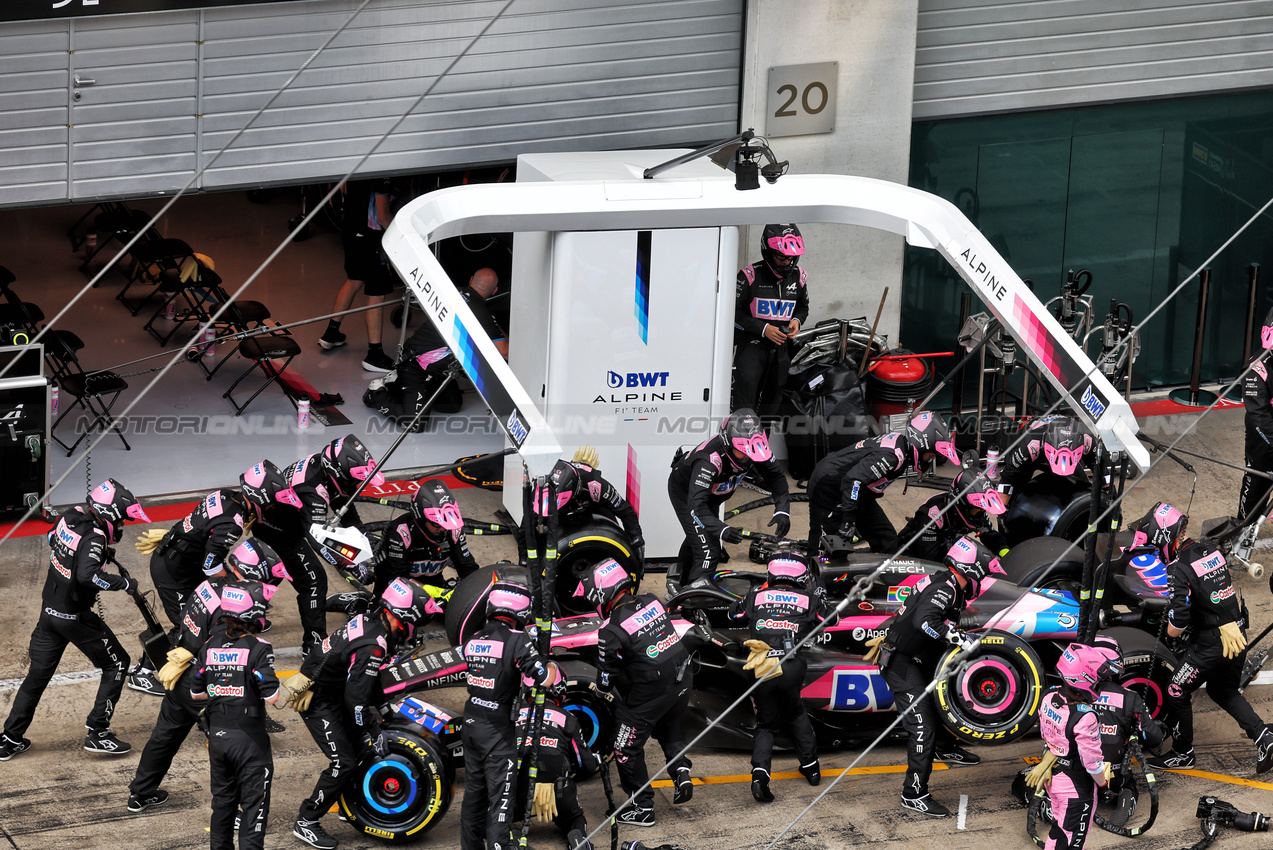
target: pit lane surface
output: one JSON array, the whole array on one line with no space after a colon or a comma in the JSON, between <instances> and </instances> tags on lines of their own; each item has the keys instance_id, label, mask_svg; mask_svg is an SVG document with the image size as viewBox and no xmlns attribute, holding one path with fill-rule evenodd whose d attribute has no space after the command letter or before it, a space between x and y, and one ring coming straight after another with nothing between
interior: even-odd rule
<instances>
[{"instance_id":1,"label":"pit lane surface","mask_svg":"<svg viewBox=\"0 0 1273 850\"><path fill-rule=\"evenodd\" d=\"M142 850L207 846L210 794L205 744L196 730L186 742L163 786L173 794L167 804L136 816L126 812L127 789L161 700L125 689L115 716L114 730L135 749L123 757L95 757L82 751L83 723L98 682L92 677L48 688L29 733L33 750L0 765L0 849L115 847ZM957 829L957 819L933 820L901 810L898 801L904 750L897 741L883 744L863 760L861 766L886 770L846 778L781 841L784 848L905 847L920 850L977 850L1031 847L1024 830L1024 811L1008 794L1010 779L1042 746L1036 736L1012 745L978 748L982 765L934 771L932 792L953 811L967 795L965 830ZM695 776L708 778L688 804L672 807L670 787L656 787L656 827L623 829L620 839L654 845L672 841L689 850L764 848L831 780L830 771L850 765L859 750L823 753L824 783L816 790L797 777L773 782L776 802L764 806L752 800L744 777L749 768L747 753L703 750L692 753ZM1197 772L1214 776L1158 774L1163 804L1155 827L1141 839L1125 839L1095 830L1088 847L1189 848L1200 836L1194 812L1199 795L1213 794L1246 811L1273 812L1273 773L1258 779L1253 775L1253 748L1233 721L1200 692L1195 698ZM7 714L25 667L26 648L47 566L47 547L40 536L8 541L0 554L0 714ZM291 820L325 762L294 712L270 712L287 727L272 738L276 771L267 848L304 847L291 834ZM1241 412L1214 413L1183 446L1241 462ZM1205 518L1230 513L1236 500L1238 474L1204 467L1191 513L1195 530ZM1137 517L1160 497L1187 503L1192 478L1169 462L1128 499L1127 518ZM298 637L293 591L284 587L275 598L271 638L280 649L279 670L296 669ZM142 619L123 594L103 594L105 616L135 658ZM1257 630L1273 619L1273 600L1266 582L1239 576ZM451 812L415 846L457 847L463 774ZM898 482L883 500L897 526L931 491L914 488L904 495ZM1268 850L1270 837L1226 830L1212 846L1224 850ZM383 848L385 844L352 831L330 814L323 824L346 848ZM458 497L467 515L489 518L499 502L494 494L466 489ZM510 537L470 539L479 561L490 562L514 552ZM606 804L599 780L583 785L580 798L593 826L599 823ZM130 527L118 554L133 574L146 577L145 560L130 547L140 527ZM1259 713L1273 722L1273 688L1254 685L1246 694ZM533 826L529 840L537 847L562 847L554 827ZM428 696L444 707L459 709L463 690L451 688ZM84 672L90 665L70 648L59 672ZM763 509L741 516L743 526L763 531L769 513ZM793 532L807 529L805 505L794 506ZM774 771L794 771L794 757L778 754ZM736 546L732 567L745 563L746 546ZM649 764L662 764L656 744L647 749ZM757 494L743 490L734 502L751 501ZM388 509L367 512L369 519L387 518ZM608 829L597 836L597 847L608 845Z\"/></svg>"}]
</instances>

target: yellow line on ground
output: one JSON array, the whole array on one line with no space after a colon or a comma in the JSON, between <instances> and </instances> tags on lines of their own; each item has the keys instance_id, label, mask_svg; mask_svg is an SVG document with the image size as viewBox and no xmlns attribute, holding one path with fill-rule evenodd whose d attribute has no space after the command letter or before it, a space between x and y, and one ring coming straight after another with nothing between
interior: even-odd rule
<instances>
[{"instance_id":1,"label":"yellow line on ground","mask_svg":"<svg viewBox=\"0 0 1273 850\"><path fill-rule=\"evenodd\" d=\"M1190 776L1230 784L1268 790L1273 790L1273 783L1233 776L1225 774L1189 769L1162 769L1166 772ZM1030 764L1037 764L1041 759L1037 757L1023 757L1023 761ZM1135 759L1133 763L1140 764Z\"/></svg>"},{"instance_id":2,"label":"yellow line on ground","mask_svg":"<svg viewBox=\"0 0 1273 850\"><path fill-rule=\"evenodd\" d=\"M692 781L694 785L737 784L751 782L751 774L739 774L703 777L694 777ZM904 765L887 765L852 768L846 772L852 776L904 773L908 768ZM770 780L800 779L804 778L797 770L771 773ZM844 774L846 769L824 769L822 773L823 777L832 777ZM673 787L670 779L653 781L652 787L661 788ZM947 764L935 763L933 770L948 770Z\"/></svg>"}]
</instances>

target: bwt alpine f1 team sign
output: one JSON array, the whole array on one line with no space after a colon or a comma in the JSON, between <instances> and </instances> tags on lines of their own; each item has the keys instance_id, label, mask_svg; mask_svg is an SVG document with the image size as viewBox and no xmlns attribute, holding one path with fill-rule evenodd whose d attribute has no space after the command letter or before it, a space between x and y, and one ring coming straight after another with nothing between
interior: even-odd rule
<instances>
[{"instance_id":1,"label":"bwt alpine f1 team sign","mask_svg":"<svg viewBox=\"0 0 1273 850\"><path fill-rule=\"evenodd\" d=\"M8 21L106 15L115 14L164 11L238 5L259 5L263 0L0 0L0 21ZM310 0L272 0L276 3L308 2Z\"/></svg>"}]
</instances>

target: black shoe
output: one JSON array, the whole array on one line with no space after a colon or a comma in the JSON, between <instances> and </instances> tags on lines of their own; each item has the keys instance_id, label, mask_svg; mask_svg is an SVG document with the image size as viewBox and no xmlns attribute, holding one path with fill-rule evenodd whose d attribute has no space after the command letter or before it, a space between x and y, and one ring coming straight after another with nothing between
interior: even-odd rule
<instances>
[{"instance_id":1,"label":"black shoe","mask_svg":"<svg viewBox=\"0 0 1273 850\"><path fill-rule=\"evenodd\" d=\"M1273 727L1266 726L1256 742L1257 757L1256 774L1263 774L1273 768Z\"/></svg>"},{"instance_id":2,"label":"black shoe","mask_svg":"<svg viewBox=\"0 0 1273 850\"><path fill-rule=\"evenodd\" d=\"M1196 763L1196 759L1192 749L1185 753L1179 753L1173 749L1160 756L1154 756L1147 759L1146 764L1155 769L1186 769L1194 767Z\"/></svg>"},{"instance_id":3,"label":"black shoe","mask_svg":"<svg viewBox=\"0 0 1273 850\"><path fill-rule=\"evenodd\" d=\"M344 614L348 616L364 613L369 610L374 600L370 593L349 591L330 595L326 598L324 607L327 612Z\"/></svg>"},{"instance_id":4,"label":"black shoe","mask_svg":"<svg viewBox=\"0 0 1273 850\"><path fill-rule=\"evenodd\" d=\"M285 731L286 729L285 725L272 718L267 715L264 719L264 725L265 731L269 734L277 734Z\"/></svg>"},{"instance_id":5,"label":"black shoe","mask_svg":"<svg viewBox=\"0 0 1273 850\"><path fill-rule=\"evenodd\" d=\"M21 738L16 741L10 738L6 735L0 735L0 761L7 761L31 748L31 742L29 739Z\"/></svg>"},{"instance_id":6,"label":"black shoe","mask_svg":"<svg viewBox=\"0 0 1273 850\"><path fill-rule=\"evenodd\" d=\"M157 789L156 791L139 796L135 794L130 796L127 805L127 810L132 813L139 813L151 807L162 805L168 801L170 793L162 789Z\"/></svg>"},{"instance_id":7,"label":"black shoe","mask_svg":"<svg viewBox=\"0 0 1273 850\"><path fill-rule=\"evenodd\" d=\"M642 808L630 807L625 809L617 815L615 817L616 822L622 825L645 827L651 827L655 825L655 820L652 808Z\"/></svg>"},{"instance_id":8,"label":"black shoe","mask_svg":"<svg viewBox=\"0 0 1273 850\"><path fill-rule=\"evenodd\" d=\"M592 845L587 841L586 834L580 830L571 830L567 836L566 843L569 850L593 850Z\"/></svg>"},{"instance_id":9,"label":"black shoe","mask_svg":"<svg viewBox=\"0 0 1273 850\"><path fill-rule=\"evenodd\" d=\"M901 798L903 807L910 810L935 818L945 818L950 816L950 811L943 805L934 799L930 793L917 797L908 797L904 795Z\"/></svg>"},{"instance_id":10,"label":"black shoe","mask_svg":"<svg viewBox=\"0 0 1273 850\"><path fill-rule=\"evenodd\" d=\"M816 759L808 765L802 765L798 767L799 771L806 779L810 786L819 786L821 777L819 760Z\"/></svg>"},{"instance_id":11,"label":"black shoe","mask_svg":"<svg viewBox=\"0 0 1273 850\"><path fill-rule=\"evenodd\" d=\"M155 671L143 669L139 665L129 676L127 682L128 687L137 691L158 696L164 696L166 691L162 684L155 678Z\"/></svg>"},{"instance_id":12,"label":"black shoe","mask_svg":"<svg viewBox=\"0 0 1273 850\"><path fill-rule=\"evenodd\" d=\"M118 739L110 729L96 731L90 731L86 737L84 744L85 751L95 754L112 755L122 755L131 751L131 745Z\"/></svg>"},{"instance_id":13,"label":"black shoe","mask_svg":"<svg viewBox=\"0 0 1273 850\"><path fill-rule=\"evenodd\" d=\"M380 348L373 350L369 350L362 362L362 367L365 371L377 373L388 373L394 369L395 362L384 353Z\"/></svg>"},{"instance_id":14,"label":"black shoe","mask_svg":"<svg viewBox=\"0 0 1273 850\"><path fill-rule=\"evenodd\" d=\"M687 758L686 763L676 768L673 779L674 787L673 804L679 804L687 802L692 799L694 789L690 773L691 764Z\"/></svg>"},{"instance_id":15,"label":"black shoe","mask_svg":"<svg viewBox=\"0 0 1273 850\"><path fill-rule=\"evenodd\" d=\"M757 767L752 769L751 776L751 790L754 798L759 802L766 803L774 801L774 796L770 790L769 785L770 776L768 771L762 768Z\"/></svg>"},{"instance_id":16,"label":"black shoe","mask_svg":"<svg viewBox=\"0 0 1273 850\"><path fill-rule=\"evenodd\" d=\"M345 345L347 337L344 333L329 326L317 343L325 350L331 350Z\"/></svg>"},{"instance_id":17,"label":"black shoe","mask_svg":"<svg viewBox=\"0 0 1273 850\"><path fill-rule=\"evenodd\" d=\"M320 850L333 850L338 846L338 842L324 831L319 821L307 821L298 819L294 824L293 835L305 843Z\"/></svg>"},{"instance_id":18,"label":"black shoe","mask_svg":"<svg viewBox=\"0 0 1273 850\"><path fill-rule=\"evenodd\" d=\"M966 750L959 745L953 743L942 747L938 748L934 755L934 760L948 764L953 764L970 766L980 764L981 757Z\"/></svg>"}]
</instances>

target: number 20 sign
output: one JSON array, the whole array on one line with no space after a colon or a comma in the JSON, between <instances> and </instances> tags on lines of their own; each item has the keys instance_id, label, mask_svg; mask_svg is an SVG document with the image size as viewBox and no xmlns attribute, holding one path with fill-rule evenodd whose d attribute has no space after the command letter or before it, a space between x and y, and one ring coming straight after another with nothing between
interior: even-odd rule
<instances>
[{"instance_id":1,"label":"number 20 sign","mask_svg":"<svg viewBox=\"0 0 1273 850\"><path fill-rule=\"evenodd\" d=\"M784 136L826 133L834 129L837 96L838 62L819 63L770 67L766 114L766 136Z\"/></svg>"}]
</instances>

